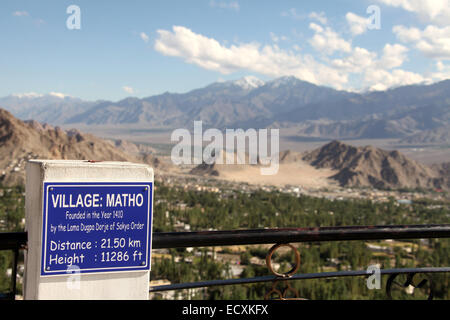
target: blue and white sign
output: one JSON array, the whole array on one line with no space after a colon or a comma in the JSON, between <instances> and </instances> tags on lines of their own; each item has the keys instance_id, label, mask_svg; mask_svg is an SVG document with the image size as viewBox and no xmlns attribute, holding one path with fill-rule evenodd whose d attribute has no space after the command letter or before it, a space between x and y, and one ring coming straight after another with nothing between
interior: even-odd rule
<instances>
[{"instance_id":1,"label":"blue and white sign","mask_svg":"<svg viewBox=\"0 0 450 320\"><path fill-rule=\"evenodd\" d=\"M153 183L124 183L44 183L41 275L45 276L72 273L74 269L82 273L89 273L146 270L150 270L150 264L152 220Z\"/></svg>"}]
</instances>

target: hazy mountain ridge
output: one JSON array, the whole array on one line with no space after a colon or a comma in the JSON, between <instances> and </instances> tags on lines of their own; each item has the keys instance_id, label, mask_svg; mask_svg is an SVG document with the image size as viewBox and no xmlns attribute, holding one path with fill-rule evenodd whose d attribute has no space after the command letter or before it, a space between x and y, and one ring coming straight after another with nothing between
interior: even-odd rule
<instances>
[{"instance_id":1,"label":"hazy mountain ridge","mask_svg":"<svg viewBox=\"0 0 450 320\"><path fill-rule=\"evenodd\" d=\"M415 144L431 143L434 144L450 144L450 126L441 126L443 127L433 128L435 129L425 130L407 137L399 141L400 143Z\"/></svg>"},{"instance_id":2,"label":"hazy mountain ridge","mask_svg":"<svg viewBox=\"0 0 450 320\"><path fill-rule=\"evenodd\" d=\"M419 134L424 131L450 126L450 79L429 85L410 85L384 91L361 93L340 91L327 87L319 86L291 77L284 77L270 81L264 82L254 77L247 77L235 81L217 82L202 88L185 93L166 93L141 99L130 97L117 102L105 101L89 102L74 98L53 96L26 97L10 96L0 99L0 105L4 104L6 108L21 119L33 119L54 124L72 124L105 125L130 124L155 128L192 128L194 120L202 120L205 127L226 128L262 128L267 127L298 128L298 136L346 139L344 138L403 138Z\"/></svg>"},{"instance_id":3,"label":"hazy mountain ridge","mask_svg":"<svg viewBox=\"0 0 450 320\"><path fill-rule=\"evenodd\" d=\"M52 93L43 95L41 94L30 93L31 94L16 94L0 98L0 106L10 112L16 117L23 120L32 119L36 121L55 124L62 124L71 117L100 103L99 101L85 101L81 99L72 97L57 93Z\"/></svg>"},{"instance_id":4,"label":"hazy mountain ridge","mask_svg":"<svg viewBox=\"0 0 450 320\"><path fill-rule=\"evenodd\" d=\"M450 125L450 81L446 80L432 85L421 85L401 87L383 92L368 93L332 102L328 101L312 105L279 115L275 121L287 127L293 127L300 126L299 135L306 135L326 137L353 138L396 138L416 134L422 131ZM326 123L320 120L328 119Z\"/></svg>"},{"instance_id":5,"label":"hazy mountain ridge","mask_svg":"<svg viewBox=\"0 0 450 320\"><path fill-rule=\"evenodd\" d=\"M141 99L130 97L117 102L105 101L94 102L78 101L82 108L74 107L68 115L57 117L61 112L56 113L52 112L52 117L45 118L45 114L33 118L34 110L28 106L28 98L25 107L21 106L26 102L12 103L10 97L0 98L0 105L3 105L16 116L24 120L31 119L54 124L74 124L78 123L93 124L146 124L161 127L184 127L191 126L194 120L202 120L206 126L217 127L231 126L236 123L251 122L258 119L264 119L268 124L275 114L286 111L312 103L334 98L348 96L354 94L343 91L338 91L331 88L318 86L298 79L294 77L284 77L265 83L255 78L244 78L240 80L214 83L203 88L193 90L185 94L166 93ZM63 106L64 99L60 99L59 103ZM36 103L40 106L40 100Z\"/></svg>"}]
</instances>

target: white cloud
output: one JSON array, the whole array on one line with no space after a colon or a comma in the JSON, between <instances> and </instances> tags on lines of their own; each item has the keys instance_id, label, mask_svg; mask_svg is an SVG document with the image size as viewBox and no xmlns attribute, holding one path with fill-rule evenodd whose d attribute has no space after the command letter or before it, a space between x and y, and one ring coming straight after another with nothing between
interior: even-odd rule
<instances>
[{"instance_id":1,"label":"white cloud","mask_svg":"<svg viewBox=\"0 0 450 320\"><path fill-rule=\"evenodd\" d=\"M387 43L379 54L360 47L352 47L351 41L347 41L330 28L311 23L310 27L315 33L309 42L316 50L330 54L337 51L341 54L339 58L332 59L328 56L303 54L298 45L294 46L290 49L282 49L276 44L263 46L258 43L242 43L228 46L220 43L215 39L198 34L183 26L173 26L172 30L158 30L154 46L155 50L167 56L178 57L188 63L193 64L205 69L227 74L239 71L247 71L273 77L278 77L291 75L303 80L319 85L327 85L337 89L360 90L368 88L372 90L382 90L395 86L423 83L428 83L435 80L442 80L445 76L450 74L450 69L441 62L438 66L436 73L424 75L399 68L407 61L409 49L405 46L397 43L391 44ZM277 36L272 33L273 40L279 40ZM355 76L351 83L349 83L349 76Z\"/></svg>"},{"instance_id":2,"label":"white cloud","mask_svg":"<svg viewBox=\"0 0 450 320\"><path fill-rule=\"evenodd\" d=\"M32 18L33 23L38 26L40 26L46 23L46 21L40 18L35 19L31 17L31 15L26 11L16 11L12 13L13 16L18 17L28 17Z\"/></svg>"},{"instance_id":3,"label":"white cloud","mask_svg":"<svg viewBox=\"0 0 450 320\"><path fill-rule=\"evenodd\" d=\"M288 37L284 36L285 35L279 36L272 32L270 32L270 36L272 41L276 43L278 43L280 41L287 41L288 39Z\"/></svg>"},{"instance_id":4,"label":"white cloud","mask_svg":"<svg viewBox=\"0 0 450 320\"><path fill-rule=\"evenodd\" d=\"M399 44L390 45L392 44L386 44L383 50L383 55L379 64L379 68L385 68L390 69L394 68L399 67L405 62L407 58L406 53L410 50L406 47Z\"/></svg>"},{"instance_id":5,"label":"white cloud","mask_svg":"<svg viewBox=\"0 0 450 320\"><path fill-rule=\"evenodd\" d=\"M364 48L357 47L352 50L351 54L343 58L339 59L335 59L331 61L332 66L343 71L350 73L362 73L365 69L374 67L376 64L377 53L371 52Z\"/></svg>"},{"instance_id":6,"label":"white cloud","mask_svg":"<svg viewBox=\"0 0 450 320\"><path fill-rule=\"evenodd\" d=\"M149 41L149 37L146 33L142 32L139 34L139 35L142 40L147 43Z\"/></svg>"},{"instance_id":7,"label":"white cloud","mask_svg":"<svg viewBox=\"0 0 450 320\"><path fill-rule=\"evenodd\" d=\"M308 17L311 19L319 21L321 24L326 25L327 23L327 18L324 12L316 13L318 12L311 12Z\"/></svg>"},{"instance_id":8,"label":"white cloud","mask_svg":"<svg viewBox=\"0 0 450 320\"><path fill-rule=\"evenodd\" d=\"M223 9L232 9L238 11L240 10L240 6L238 2L236 1L219 1L211 0L209 4L211 8L212 7L215 7Z\"/></svg>"},{"instance_id":9,"label":"white cloud","mask_svg":"<svg viewBox=\"0 0 450 320\"><path fill-rule=\"evenodd\" d=\"M280 39L279 38L275 33L271 32L270 31L270 36L273 42L278 42Z\"/></svg>"},{"instance_id":10,"label":"white cloud","mask_svg":"<svg viewBox=\"0 0 450 320\"><path fill-rule=\"evenodd\" d=\"M286 17L290 17L297 20L301 20L306 18L306 15L297 13L297 10L294 8L292 8L286 11L283 11L281 14L281 16Z\"/></svg>"},{"instance_id":11,"label":"white cloud","mask_svg":"<svg viewBox=\"0 0 450 320\"><path fill-rule=\"evenodd\" d=\"M448 25L450 18L450 0L377 0L380 2L393 7L398 7L410 12L417 14L422 21L429 22L437 25L444 26Z\"/></svg>"},{"instance_id":12,"label":"white cloud","mask_svg":"<svg viewBox=\"0 0 450 320\"><path fill-rule=\"evenodd\" d=\"M310 23L309 28L313 30L317 33L322 33L324 32L324 28L323 27L319 25L314 23Z\"/></svg>"},{"instance_id":13,"label":"white cloud","mask_svg":"<svg viewBox=\"0 0 450 320\"><path fill-rule=\"evenodd\" d=\"M409 28L399 25L401 26L394 26L393 31L399 40L405 43L411 43L421 52L427 57L442 60L450 59L450 26L444 27L441 28L433 25L429 25L423 30L413 27Z\"/></svg>"},{"instance_id":14,"label":"white cloud","mask_svg":"<svg viewBox=\"0 0 450 320\"><path fill-rule=\"evenodd\" d=\"M348 53L351 52L351 43L347 41L342 38L334 31L329 27L324 28L314 23L309 24L310 29L315 30L315 35L308 41L314 49L320 52L325 53L331 55L336 51L340 51Z\"/></svg>"},{"instance_id":15,"label":"white cloud","mask_svg":"<svg viewBox=\"0 0 450 320\"><path fill-rule=\"evenodd\" d=\"M228 47L222 45L216 40L193 32L188 28L180 26L174 26L173 31L157 30L159 36L155 42L155 50L167 56L180 57L189 63L194 64L206 69L226 74L242 70L250 71L274 77L293 75L300 79L317 84L324 84L336 87L342 87L348 80L346 75L317 61L312 56L296 54L290 50L282 50L276 45L271 45L262 46L257 43L245 43Z\"/></svg>"},{"instance_id":16,"label":"white cloud","mask_svg":"<svg viewBox=\"0 0 450 320\"><path fill-rule=\"evenodd\" d=\"M46 22L46 21L42 19L37 19L33 22L37 25L40 26L47 23Z\"/></svg>"},{"instance_id":17,"label":"white cloud","mask_svg":"<svg viewBox=\"0 0 450 320\"><path fill-rule=\"evenodd\" d=\"M422 34L421 30L417 28L411 27L413 28L408 28L401 25L398 25L393 27L393 31L396 35L399 40L403 42L417 42L421 40Z\"/></svg>"},{"instance_id":18,"label":"white cloud","mask_svg":"<svg viewBox=\"0 0 450 320\"><path fill-rule=\"evenodd\" d=\"M35 98L42 97L45 95L33 92L29 92L27 93L16 93L12 94L12 96L20 98Z\"/></svg>"},{"instance_id":19,"label":"white cloud","mask_svg":"<svg viewBox=\"0 0 450 320\"><path fill-rule=\"evenodd\" d=\"M49 95L60 98L61 99L63 99L68 96L62 93L54 92L50 92Z\"/></svg>"},{"instance_id":20,"label":"white cloud","mask_svg":"<svg viewBox=\"0 0 450 320\"><path fill-rule=\"evenodd\" d=\"M135 92L135 91L132 87L128 86L123 86L122 89L129 94L134 94Z\"/></svg>"},{"instance_id":21,"label":"white cloud","mask_svg":"<svg viewBox=\"0 0 450 320\"><path fill-rule=\"evenodd\" d=\"M353 48L351 54L343 58L331 60L331 66L350 73L359 73L363 72L367 69L372 69L387 70L399 67L407 60L407 56L408 48L405 47L399 44L386 44L383 50L382 58L378 58L376 53L360 47Z\"/></svg>"},{"instance_id":22,"label":"white cloud","mask_svg":"<svg viewBox=\"0 0 450 320\"><path fill-rule=\"evenodd\" d=\"M428 82L428 80L421 75L413 72L407 71L400 69L396 69L390 72L382 69L370 69L365 72L364 81L365 85L371 90L386 90L386 89L399 86L416 84L424 82Z\"/></svg>"},{"instance_id":23,"label":"white cloud","mask_svg":"<svg viewBox=\"0 0 450 320\"><path fill-rule=\"evenodd\" d=\"M368 22L369 22L367 17L362 17L355 14L349 11L346 15L346 19L348 24L350 28L350 32L355 36L358 35L365 33L367 30Z\"/></svg>"},{"instance_id":24,"label":"white cloud","mask_svg":"<svg viewBox=\"0 0 450 320\"><path fill-rule=\"evenodd\" d=\"M450 79L450 65L445 64L441 61L438 61L436 64L436 68L437 72L435 72L431 73L430 77L435 81L440 81L448 79Z\"/></svg>"},{"instance_id":25,"label":"white cloud","mask_svg":"<svg viewBox=\"0 0 450 320\"><path fill-rule=\"evenodd\" d=\"M16 11L11 15L19 17L25 16L29 16L29 13L26 11Z\"/></svg>"},{"instance_id":26,"label":"white cloud","mask_svg":"<svg viewBox=\"0 0 450 320\"><path fill-rule=\"evenodd\" d=\"M407 59L408 48L398 44L386 44L383 49L380 59L377 54L364 48L358 47L353 48L351 54L341 59L335 59L330 62L332 66L348 73L358 74L362 75L362 88L367 88L371 90L382 90L394 86L414 84L426 81L427 79L416 73L398 69Z\"/></svg>"},{"instance_id":27,"label":"white cloud","mask_svg":"<svg viewBox=\"0 0 450 320\"><path fill-rule=\"evenodd\" d=\"M62 99L66 98L67 97L72 97L69 95L67 95L63 93L55 92L50 92L46 94L42 94L33 92L30 92L28 93L12 94L12 96L20 98L27 98L31 99L36 98L40 98L48 96L56 97Z\"/></svg>"}]
</instances>

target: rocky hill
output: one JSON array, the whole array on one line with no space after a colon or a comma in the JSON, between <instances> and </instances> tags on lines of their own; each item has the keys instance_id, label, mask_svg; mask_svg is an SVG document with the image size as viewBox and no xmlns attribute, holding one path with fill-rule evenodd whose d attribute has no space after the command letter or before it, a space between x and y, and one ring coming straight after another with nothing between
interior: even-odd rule
<instances>
[{"instance_id":1,"label":"rocky hill","mask_svg":"<svg viewBox=\"0 0 450 320\"><path fill-rule=\"evenodd\" d=\"M433 168L438 171L441 178L442 176L443 182L442 188L445 189L450 190L450 162L446 162L438 165L434 165Z\"/></svg>"},{"instance_id":2,"label":"rocky hill","mask_svg":"<svg viewBox=\"0 0 450 320\"><path fill-rule=\"evenodd\" d=\"M121 141L117 142L106 141L89 134L82 133L74 129L65 131L58 127L54 127L34 121L21 121L4 109L0 109L0 183L6 185L20 184L24 182L25 174L25 164L28 159L72 159L76 160L119 161L141 162L150 164L157 168L160 164L160 160L133 144Z\"/></svg>"},{"instance_id":3,"label":"rocky hill","mask_svg":"<svg viewBox=\"0 0 450 320\"><path fill-rule=\"evenodd\" d=\"M428 167L408 158L397 151L387 151L370 146L362 147L355 147L336 141L334 141L322 147L307 153L303 156L303 160L317 168L330 168L339 172L329 178L338 181L341 186L368 186L378 188L448 188L448 181L450 181L450 175L442 169Z\"/></svg>"}]
</instances>

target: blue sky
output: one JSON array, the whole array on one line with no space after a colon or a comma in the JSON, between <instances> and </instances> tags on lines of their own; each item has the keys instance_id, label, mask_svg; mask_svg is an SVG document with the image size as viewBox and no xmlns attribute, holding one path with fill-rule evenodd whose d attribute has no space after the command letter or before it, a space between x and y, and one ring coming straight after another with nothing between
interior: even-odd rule
<instances>
[{"instance_id":1,"label":"blue sky","mask_svg":"<svg viewBox=\"0 0 450 320\"><path fill-rule=\"evenodd\" d=\"M144 97L165 92L184 92L218 81L237 79L249 75L268 80L287 75L293 75L303 80L340 89L359 91L369 89L375 90L415 83L430 83L450 78L450 0L424 1L420 0L306 1L209 0L175 1L46 1L2 0L0 4L0 96L33 92L42 94L56 92L89 100L103 99L117 100L130 96ZM65 24L70 15L65 11L69 5L77 5L80 9L81 29L69 30ZM372 20L374 11L367 13L369 5L378 9L380 19ZM370 29L368 25L376 26L378 20L380 28Z\"/></svg>"}]
</instances>

